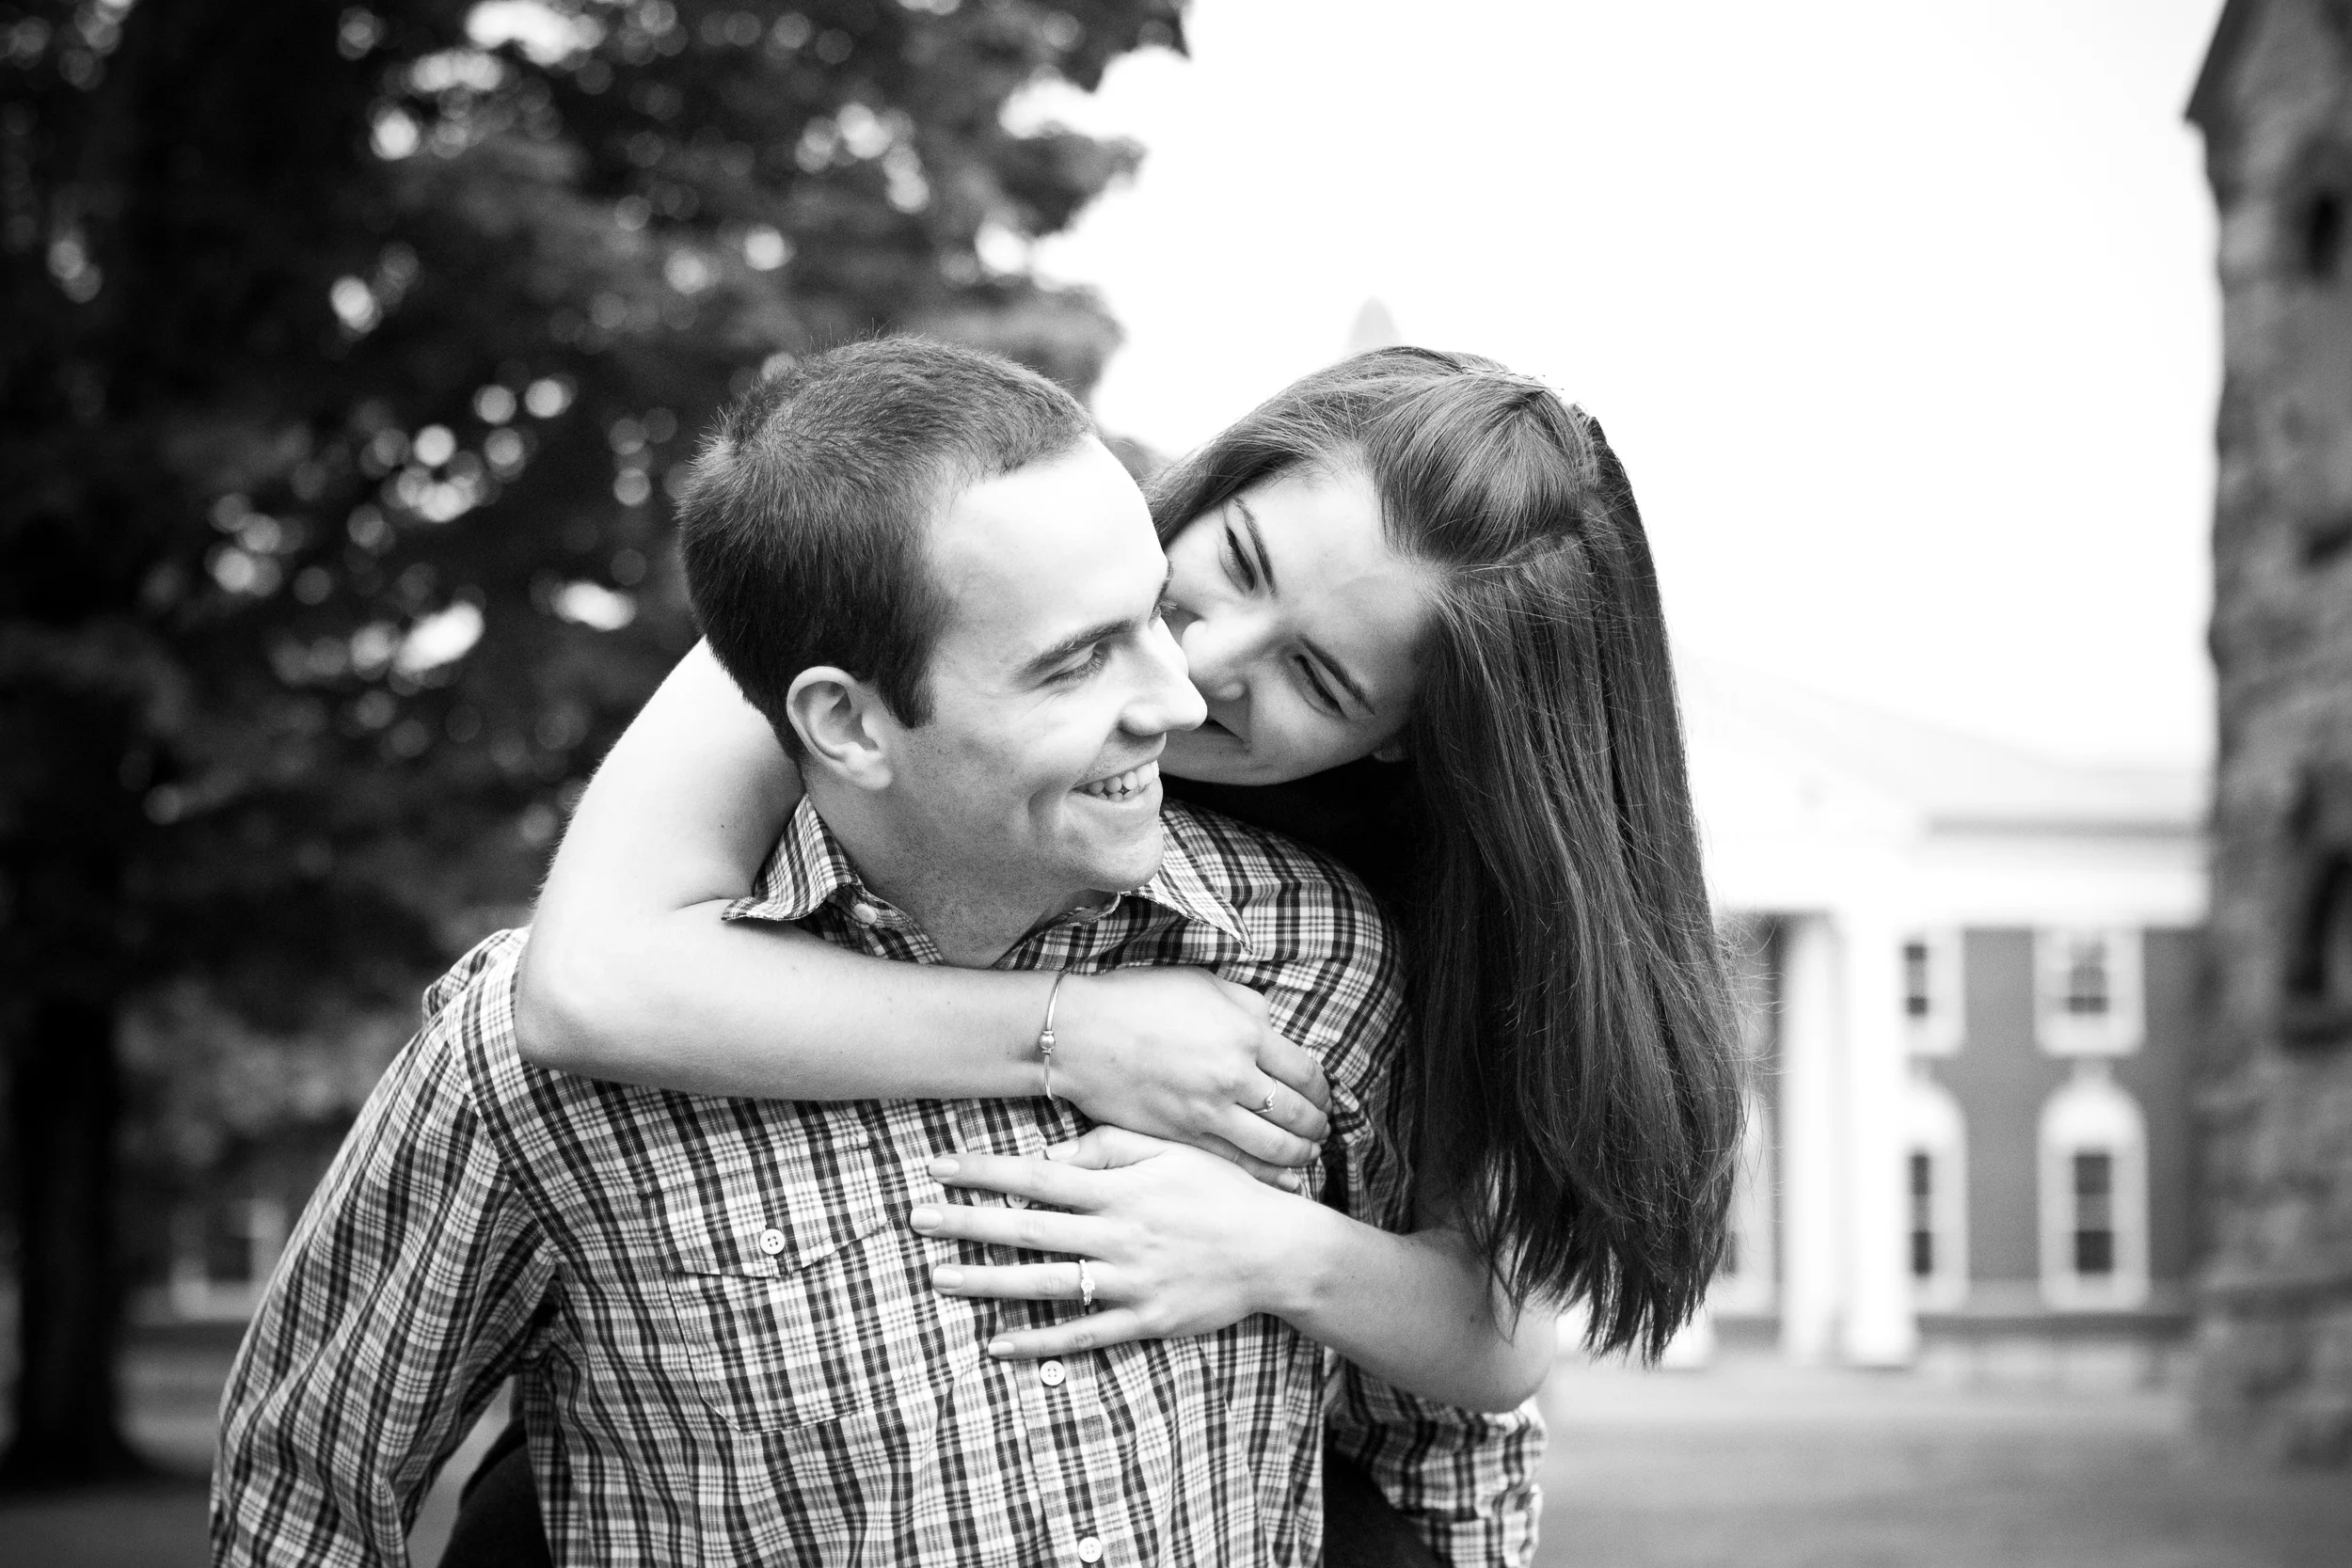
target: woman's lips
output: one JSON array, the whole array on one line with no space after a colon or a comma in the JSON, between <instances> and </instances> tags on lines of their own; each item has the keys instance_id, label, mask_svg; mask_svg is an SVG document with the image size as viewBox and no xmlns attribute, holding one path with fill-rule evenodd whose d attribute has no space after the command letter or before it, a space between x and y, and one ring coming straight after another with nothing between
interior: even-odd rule
<instances>
[{"instance_id":1,"label":"woman's lips","mask_svg":"<svg viewBox=\"0 0 2352 1568\"><path fill-rule=\"evenodd\" d=\"M1241 736L1229 727L1214 718L1208 718L1191 733L1215 737L1237 745L1243 743Z\"/></svg>"}]
</instances>

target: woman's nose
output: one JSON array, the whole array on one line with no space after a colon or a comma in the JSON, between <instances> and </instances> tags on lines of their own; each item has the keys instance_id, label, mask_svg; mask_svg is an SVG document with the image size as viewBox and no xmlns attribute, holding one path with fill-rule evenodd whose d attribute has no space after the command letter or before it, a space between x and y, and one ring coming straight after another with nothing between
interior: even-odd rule
<instances>
[{"instance_id":1,"label":"woman's nose","mask_svg":"<svg viewBox=\"0 0 2352 1568\"><path fill-rule=\"evenodd\" d=\"M1248 643L1247 629L1232 622L1202 616L1184 626L1179 637L1193 685L1207 698L1217 701L1233 701L1245 694L1243 674Z\"/></svg>"}]
</instances>

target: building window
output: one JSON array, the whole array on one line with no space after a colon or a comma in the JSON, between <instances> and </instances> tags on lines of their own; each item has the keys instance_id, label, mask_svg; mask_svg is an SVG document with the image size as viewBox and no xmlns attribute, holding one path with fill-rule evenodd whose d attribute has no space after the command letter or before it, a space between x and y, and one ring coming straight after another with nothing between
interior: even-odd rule
<instances>
[{"instance_id":1,"label":"building window","mask_svg":"<svg viewBox=\"0 0 2352 1568\"><path fill-rule=\"evenodd\" d=\"M1909 1157L1910 1233L1910 1271L1915 1280L1931 1279L1934 1273L1934 1255L1932 1156L1924 1151L1914 1151Z\"/></svg>"},{"instance_id":2,"label":"building window","mask_svg":"<svg viewBox=\"0 0 2352 1568\"><path fill-rule=\"evenodd\" d=\"M2132 1096L2112 1081L2106 1062L2086 1058L2044 1106L2040 1126L2040 1164L2042 1295L2050 1306L2060 1310L2125 1310L2142 1306L2148 1295L2147 1148L2144 1117Z\"/></svg>"},{"instance_id":3,"label":"building window","mask_svg":"<svg viewBox=\"0 0 2352 1568\"><path fill-rule=\"evenodd\" d=\"M2061 1006L2069 1018L2104 1021L2110 1013L2108 958L2106 944L2099 940L2075 937L2069 940L2064 953Z\"/></svg>"},{"instance_id":4,"label":"building window","mask_svg":"<svg viewBox=\"0 0 2352 1568\"><path fill-rule=\"evenodd\" d=\"M2087 1279L2107 1279L2115 1273L2114 1185L2114 1155L2108 1151L2079 1151L2072 1154L2074 1215L2073 1256L2074 1272Z\"/></svg>"},{"instance_id":5,"label":"building window","mask_svg":"<svg viewBox=\"0 0 2352 1568\"><path fill-rule=\"evenodd\" d=\"M173 1251L167 1299L173 1316L190 1321L240 1321L250 1317L282 1253L288 1231L288 1205L273 1196L263 1196L215 1206L189 1207L173 1217Z\"/></svg>"},{"instance_id":6,"label":"building window","mask_svg":"<svg viewBox=\"0 0 2352 1568\"><path fill-rule=\"evenodd\" d=\"M2046 1053L2066 1056L2115 1056L2137 1051L2143 1031L2141 994L2141 944L2138 931L2121 927L2072 927L2036 932L2036 1022L2038 1040Z\"/></svg>"},{"instance_id":7,"label":"building window","mask_svg":"<svg viewBox=\"0 0 2352 1568\"><path fill-rule=\"evenodd\" d=\"M2321 858L2316 871L2310 878L2286 969L2287 997L2282 1021L2289 1042L2299 1045L2340 1044L2352 1037L2352 851L2338 849Z\"/></svg>"},{"instance_id":8,"label":"building window","mask_svg":"<svg viewBox=\"0 0 2352 1568\"><path fill-rule=\"evenodd\" d=\"M1905 1168L1909 1261L1915 1306L1922 1310L1951 1311L1963 1306L1968 1290L1965 1127L1959 1103L1947 1088L1932 1080L1924 1063L1915 1063L1905 1091L1903 1117L1907 1154Z\"/></svg>"},{"instance_id":9,"label":"building window","mask_svg":"<svg viewBox=\"0 0 2352 1568\"><path fill-rule=\"evenodd\" d=\"M1958 1053L1964 1035L1963 999L1962 934L1954 928L1914 933L1904 941L1902 952L1902 996L1908 1047L1914 1054L1942 1056Z\"/></svg>"}]
</instances>

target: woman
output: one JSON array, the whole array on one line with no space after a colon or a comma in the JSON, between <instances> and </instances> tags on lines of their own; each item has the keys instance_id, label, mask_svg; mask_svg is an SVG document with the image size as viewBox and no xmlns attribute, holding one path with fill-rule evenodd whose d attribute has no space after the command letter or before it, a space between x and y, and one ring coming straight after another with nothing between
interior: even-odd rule
<instances>
[{"instance_id":1,"label":"woman","mask_svg":"<svg viewBox=\"0 0 2352 1568\"><path fill-rule=\"evenodd\" d=\"M1283 1311L1298 1328L1408 1392L1470 1407L1505 1408L1527 1397L1551 1357L1550 1308L1583 1300L1594 1349L1657 1353L1700 1301L1719 1250L1739 1115L1730 1014L1699 867L1661 615L1639 512L1598 425L1537 384L1474 357L1396 348L1359 356L1294 385L1159 479L1153 507L1171 566L1169 620L1211 715L1200 731L1171 736L1159 766L1173 794L1316 844L1353 867L1386 903L1405 932L1415 1037L1403 1064L1401 1147L1418 1150L1416 1235L1399 1238L1344 1220L1343 1273L1361 1288ZM1034 1096L1041 1089L1035 1043L1052 976L888 965L801 936L722 927L717 911L745 893L798 796L797 778L768 728L703 655L682 665L616 748L580 805L544 892L519 999L523 1051L542 1066L686 1090L800 1099ZM1053 1087L1102 1123L1222 1151L1271 1179L1308 1157L1326 1126L1313 1062L1266 1029L1248 994L1197 972L1140 970L1073 978L1058 1000ZM1210 1180L1196 1162L1104 1130L1065 1154L1091 1165L1162 1163L1159 1180L1095 1212L1134 1245L1100 1247L1101 1340L1213 1329L1267 1305L1317 1295L1273 1276L1202 1288L1238 1249L1218 1246L1218 1212L1253 1227L1277 1211L1222 1201L1182 1215L1168 1197ZM1034 1270L987 1293L1072 1294ZM998 1354L1056 1354L1068 1346L1040 1330Z\"/></svg>"}]
</instances>

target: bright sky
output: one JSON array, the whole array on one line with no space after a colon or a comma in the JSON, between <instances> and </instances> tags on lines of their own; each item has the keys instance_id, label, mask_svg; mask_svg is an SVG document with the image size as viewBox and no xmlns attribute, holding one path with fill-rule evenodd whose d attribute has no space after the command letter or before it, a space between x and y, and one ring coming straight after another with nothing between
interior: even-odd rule
<instances>
[{"instance_id":1,"label":"bright sky","mask_svg":"<svg viewBox=\"0 0 2352 1568\"><path fill-rule=\"evenodd\" d=\"M1337 356L1365 299L1383 299L1406 341L1485 353L1544 378L1601 418L1636 483L1682 647L2051 753L2094 760L2199 760L2209 751L2211 683L2202 647L2218 349L2211 212L2197 137L2180 118L2220 0L1980 0L1954 3L1560 0L1194 0L1189 60L1160 51L1120 61L1097 96L1046 94L1031 109L1146 145L1144 172L1038 253L1048 276L1096 285L1129 335L1096 400L1106 425L1181 451L1294 376Z\"/></svg>"}]
</instances>

